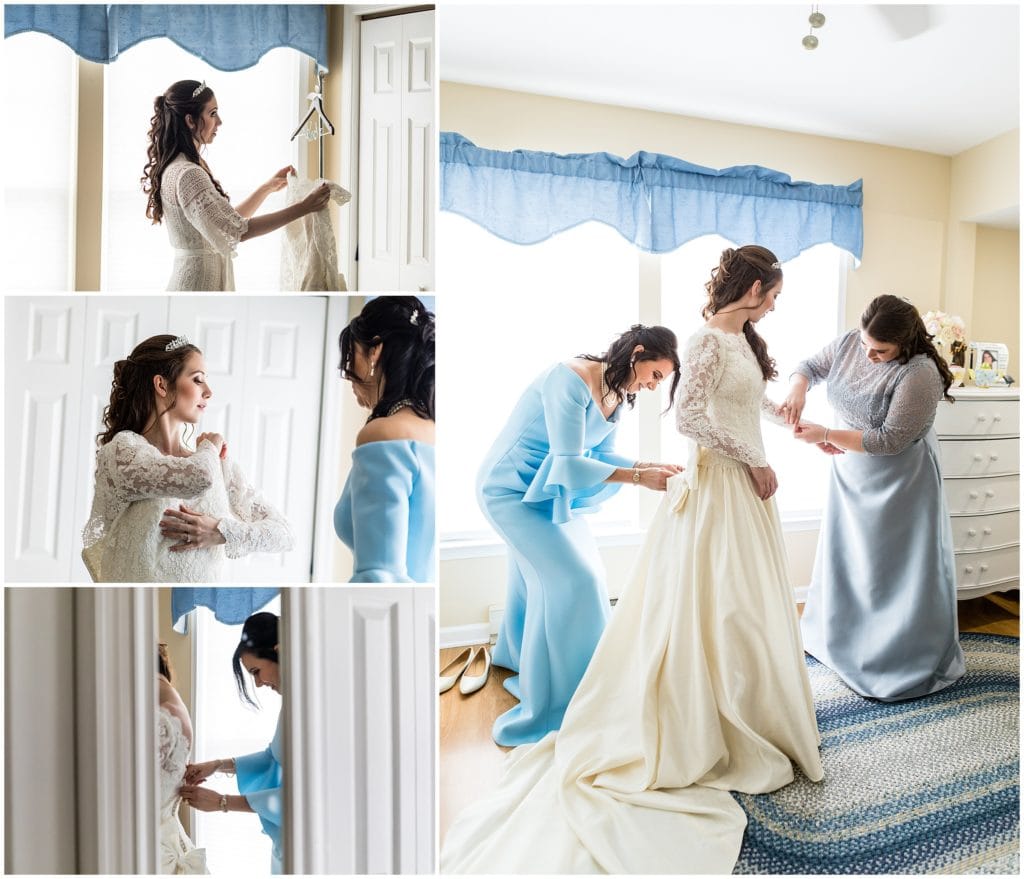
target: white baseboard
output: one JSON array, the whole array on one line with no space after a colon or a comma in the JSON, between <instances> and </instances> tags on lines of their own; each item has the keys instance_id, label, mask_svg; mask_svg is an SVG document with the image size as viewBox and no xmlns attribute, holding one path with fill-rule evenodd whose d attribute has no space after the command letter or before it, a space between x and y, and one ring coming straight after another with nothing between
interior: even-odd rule
<instances>
[{"instance_id":1,"label":"white baseboard","mask_svg":"<svg viewBox=\"0 0 1024 879\"><path fill-rule=\"evenodd\" d=\"M442 627L440 631L440 648L461 647L488 643L490 639L490 625L486 622L476 624L446 627Z\"/></svg>"}]
</instances>

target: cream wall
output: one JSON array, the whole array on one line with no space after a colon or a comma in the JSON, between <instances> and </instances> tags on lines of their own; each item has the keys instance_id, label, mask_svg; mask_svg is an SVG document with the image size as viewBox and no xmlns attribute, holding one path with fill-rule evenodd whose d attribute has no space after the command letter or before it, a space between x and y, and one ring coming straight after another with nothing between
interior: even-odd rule
<instances>
[{"instance_id":1,"label":"cream wall","mask_svg":"<svg viewBox=\"0 0 1024 879\"><path fill-rule=\"evenodd\" d=\"M976 227L971 334L972 340L1004 342L1009 347L1010 365L1009 372L1019 380L1022 376L1020 353L1020 294L1019 256L1020 238L1019 231L979 225Z\"/></svg>"},{"instance_id":2,"label":"cream wall","mask_svg":"<svg viewBox=\"0 0 1024 879\"><path fill-rule=\"evenodd\" d=\"M1016 264L1007 260L1009 245L999 247L987 231L977 236L970 217L1003 207L1007 198L1017 199L1018 132L1011 132L956 157L649 111L445 82L440 89L440 130L458 132L481 147L505 150L521 148L563 153L605 151L625 157L639 150L665 153L714 168L757 163L787 173L795 180L844 185L863 178L864 251L861 264L848 278L845 310L846 326L854 326L866 303L882 292L909 297L922 311L956 305L970 326L971 301L964 299L964 274L969 276L968 288L974 289L975 250L982 250L988 271L1006 280L985 288L999 291L977 314L1017 314ZM505 557L501 556L441 561L440 620L443 629L485 622L488 605L503 603ZM809 582L818 532L813 530L786 532L791 580L796 588ZM601 549L613 596L624 581L636 551L636 545ZM957 235L948 233L955 222Z\"/></svg>"}]
</instances>

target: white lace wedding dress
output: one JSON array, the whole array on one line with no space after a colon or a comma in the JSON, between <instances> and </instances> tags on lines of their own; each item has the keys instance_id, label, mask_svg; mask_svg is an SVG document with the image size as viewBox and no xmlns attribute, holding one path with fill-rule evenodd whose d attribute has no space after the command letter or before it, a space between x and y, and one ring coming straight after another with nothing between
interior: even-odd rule
<instances>
[{"instance_id":1,"label":"white lace wedding dress","mask_svg":"<svg viewBox=\"0 0 1024 879\"><path fill-rule=\"evenodd\" d=\"M221 460L213 443L205 439L190 457L165 456L138 433L121 431L97 451L95 485L91 514L83 532L83 557L94 582L148 582L173 583L218 581L225 558L238 558L253 552L279 552L291 549L294 541L288 521L249 484L237 463L230 459ZM172 552L168 549L178 541L162 537L158 526L164 510L183 503L192 510L217 518L226 543L201 549Z\"/></svg>"},{"instance_id":2,"label":"white lace wedding dress","mask_svg":"<svg viewBox=\"0 0 1024 879\"><path fill-rule=\"evenodd\" d=\"M201 167L180 154L168 164L161 177L160 192L164 215L163 222L168 231L175 258L168 291L234 291L232 262L238 243L247 230L249 221L236 212L228 200L217 191L208 173Z\"/></svg>"},{"instance_id":3,"label":"white lace wedding dress","mask_svg":"<svg viewBox=\"0 0 1024 879\"><path fill-rule=\"evenodd\" d=\"M158 738L160 773L160 874L208 874L205 850L194 846L182 827L178 813L181 800L178 791L183 780L192 744L184 733L181 721L161 706L158 712Z\"/></svg>"},{"instance_id":4,"label":"white lace wedding dress","mask_svg":"<svg viewBox=\"0 0 1024 879\"><path fill-rule=\"evenodd\" d=\"M441 857L442 873L731 873L741 845L747 819L728 791L769 792L792 781L794 760L813 781L823 778L814 708L803 656L793 592L788 580L780 522L774 500L761 501L754 493L747 467L765 465L759 415L777 413L764 399L765 382L745 338L704 327L687 341L676 411L677 425L691 447L686 472L671 478L630 577L558 732L510 752L500 785L458 817L446 836Z\"/></svg>"},{"instance_id":5,"label":"white lace wedding dress","mask_svg":"<svg viewBox=\"0 0 1024 879\"><path fill-rule=\"evenodd\" d=\"M344 276L338 270L337 248L329 210L325 207L288 224L284 228L281 264L281 291L343 291L347 290ZM322 180L300 180L296 175L288 175L286 204L291 205L305 198ZM351 194L339 185L328 181L332 200L340 206L351 201Z\"/></svg>"}]
</instances>

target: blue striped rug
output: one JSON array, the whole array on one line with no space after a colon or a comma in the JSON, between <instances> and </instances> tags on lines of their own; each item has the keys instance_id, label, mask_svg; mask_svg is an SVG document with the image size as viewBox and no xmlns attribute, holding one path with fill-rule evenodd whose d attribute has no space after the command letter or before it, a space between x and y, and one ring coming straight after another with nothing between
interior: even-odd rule
<instances>
[{"instance_id":1,"label":"blue striped rug","mask_svg":"<svg viewBox=\"0 0 1024 879\"><path fill-rule=\"evenodd\" d=\"M927 698L892 704L872 702L853 694L831 670L807 658L821 738L825 781L814 785L798 771L795 783L768 795L734 794L748 815L748 826L735 873L816 874L1019 873L1019 640L998 635L962 634L967 673L957 684Z\"/></svg>"}]
</instances>

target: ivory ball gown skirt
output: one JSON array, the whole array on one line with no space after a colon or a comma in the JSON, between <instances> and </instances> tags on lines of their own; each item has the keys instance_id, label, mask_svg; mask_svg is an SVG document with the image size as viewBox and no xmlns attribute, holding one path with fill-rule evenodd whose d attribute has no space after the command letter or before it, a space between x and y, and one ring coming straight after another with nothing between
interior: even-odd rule
<instances>
[{"instance_id":1,"label":"ivory ball gown skirt","mask_svg":"<svg viewBox=\"0 0 1024 879\"><path fill-rule=\"evenodd\" d=\"M757 499L744 464L702 448L697 466L671 479L632 574L558 732L511 752L499 786L459 816L446 837L441 858L442 873L731 873L739 852L747 819L728 791L769 792L792 781L794 760L811 780L822 779L817 727L775 502Z\"/></svg>"}]
</instances>

